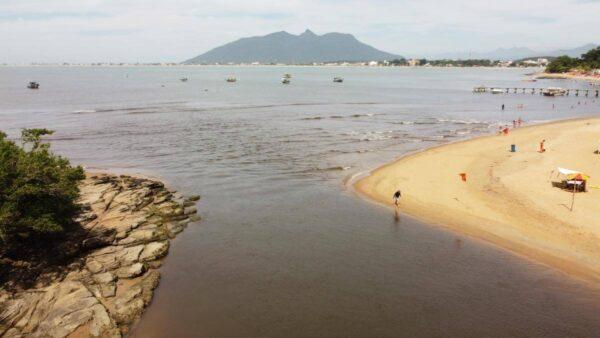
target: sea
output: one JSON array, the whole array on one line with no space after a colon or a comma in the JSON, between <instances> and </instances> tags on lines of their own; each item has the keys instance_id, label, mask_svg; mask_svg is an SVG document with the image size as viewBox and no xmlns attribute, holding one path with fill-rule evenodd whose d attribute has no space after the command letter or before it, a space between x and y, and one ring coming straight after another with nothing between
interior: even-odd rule
<instances>
[{"instance_id":1,"label":"sea","mask_svg":"<svg viewBox=\"0 0 600 338\"><path fill-rule=\"evenodd\" d=\"M473 337L516 336L540 337L597 336L600 331L600 289L593 285L474 238L402 215L397 220L390 210L360 198L347 184L353 178L412 151L494 132L520 118L526 125L568 118L600 115L600 98L589 96L547 97L532 93L474 94L473 88L480 85L516 88L538 88L554 86L576 89L599 89L583 81L561 80L527 81L536 69L234 66L191 66L81 67L26 66L0 68L0 129L17 141L22 128L50 128L56 132L47 138L55 152L90 170L157 177L182 194L200 194L199 211L203 221L191 224L173 243L161 269L162 278L151 305L131 334L135 337L427 337L450 336ZM30 80L41 83L36 91L25 87ZM282 84L281 77L291 73L291 84ZM344 83L333 83L333 77L343 77ZM237 83L224 81L235 76Z\"/></svg>"}]
</instances>

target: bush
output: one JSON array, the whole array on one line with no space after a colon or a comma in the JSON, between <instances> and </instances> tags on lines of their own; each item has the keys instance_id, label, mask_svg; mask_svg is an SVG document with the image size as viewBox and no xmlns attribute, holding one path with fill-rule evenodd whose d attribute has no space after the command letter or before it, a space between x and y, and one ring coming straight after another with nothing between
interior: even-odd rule
<instances>
[{"instance_id":1,"label":"bush","mask_svg":"<svg viewBox=\"0 0 600 338\"><path fill-rule=\"evenodd\" d=\"M546 68L546 72L551 73L564 73L568 72L572 69L577 67L580 60L572 58L568 56L564 55L557 58L550 63Z\"/></svg>"},{"instance_id":2,"label":"bush","mask_svg":"<svg viewBox=\"0 0 600 338\"><path fill-rule=\"evenodd\" d=\"M73 219L80 209L76 202L79 194L78 183L85 177L83 169L79 166L72 167L67 159L53 154L50 150L50 146L41 142L41 136L54 133L46 129L23 129L21 139L23 144L19 146L7 139L5 133L0 132L0 246L6 251L24 244L33 243L56 237L67 232L75 226Z\"/></svg>"}]
</instances>

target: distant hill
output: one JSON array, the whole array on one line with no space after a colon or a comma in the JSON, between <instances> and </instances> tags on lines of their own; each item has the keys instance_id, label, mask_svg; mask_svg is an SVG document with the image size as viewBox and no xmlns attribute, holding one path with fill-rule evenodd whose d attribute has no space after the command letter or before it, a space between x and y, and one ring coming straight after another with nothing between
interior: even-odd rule
<instances>
[{"instance_id":1,"label":"distant hill","mask_svg":"<svg viewBox=\"0 0 600 338\"><path fill-rule=\"evenodd\" d=\"M259 62L263 64L274 63L297 64L309 64L315 62L350 61L350 62L391 60L402 57L401 56L381 51L359 41L352 34L332 33L318 35L308 30L298 36L283 31L274 33L264 36L243 38L216 48L184 62L186 64L207 64L246 63Z\"/></svg>"},{"instance_id":2,"label":"distant hill","mask_svg":"<svg viewBox=\"0 0 600 338\"><path fill-rule=\"evenodd\" d=\"M565 55L572 57L579 57L584 53L598 46L595 44L587 44L582 46L570 49L564 49L545 51L536 51L532 49L524 47L504 48L499 48L495 50L481 53L475 52L470 53L466 52L460 53L447 53L434 56L435 59L480 59L503 60L517 60L542 56L555 57Z\"/></svg>"}]
</instances>

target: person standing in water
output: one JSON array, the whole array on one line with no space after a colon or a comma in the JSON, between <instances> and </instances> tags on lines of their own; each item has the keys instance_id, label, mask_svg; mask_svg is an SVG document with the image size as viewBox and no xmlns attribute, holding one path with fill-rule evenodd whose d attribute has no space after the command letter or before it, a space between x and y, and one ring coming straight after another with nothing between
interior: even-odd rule
<instances>
[{"instance_id":1,"label":"person standing in water","mask_svg":"<svg viewBox=\"0 0 600 338\"><path fill-rule=\"evenodd\" d=\"M396 207L400 206L399 205L399 201L401 197L401 192L402 191L398 190L394 193L393 198L393 200Z\"/></svg>"},{"instance_id":2,"label":"person standing in water","mask_svg":"<svg viewBox=\"0 0 600 338\"><path fill-rule=\"evenodd\" d=\"M505 109L505 104L502 104L501 109L503 112Z\"/></svg>"}]
</instances>

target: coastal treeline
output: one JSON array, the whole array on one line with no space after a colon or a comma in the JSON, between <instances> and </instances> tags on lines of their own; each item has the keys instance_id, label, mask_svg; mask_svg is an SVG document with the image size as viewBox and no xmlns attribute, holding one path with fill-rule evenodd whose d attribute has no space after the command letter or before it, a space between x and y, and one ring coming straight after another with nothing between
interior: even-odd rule
<instances>
[{"instance_id":1,"label":"coastal treeline","mask_svg":"<svg viewBox=\"0 0 600 338\"><path fill-rule=\"evenodd\" d=\"M548 73L564 73L576 70L584 72L588 72L593 70L600 69L600 47L597 47L584 54L582 54L580 58L572 58L568 56L564 55L559 57L555 59L547 66L546 71Z\"/></svg>"},{"instance_id":2,"label":"coastal treeline","mask_svg":"<svg viewBox=\"0 0 600 338\"><path fill-rule=\"evenodd\" d=\"M78 183L85 178L83 169L79 166L71 166L69 159L53 154L50 150L50 145L41 141L42 136L54 133L47 129L23 129L20 145L8 139L6 133L0 132L0 258L14 251L24 252L22 248L33 247L39 247L50 242L73 229L76 225L73 219L79 213L80 208L76 201L79 195Z\"/></svg>"}]
</instances>

